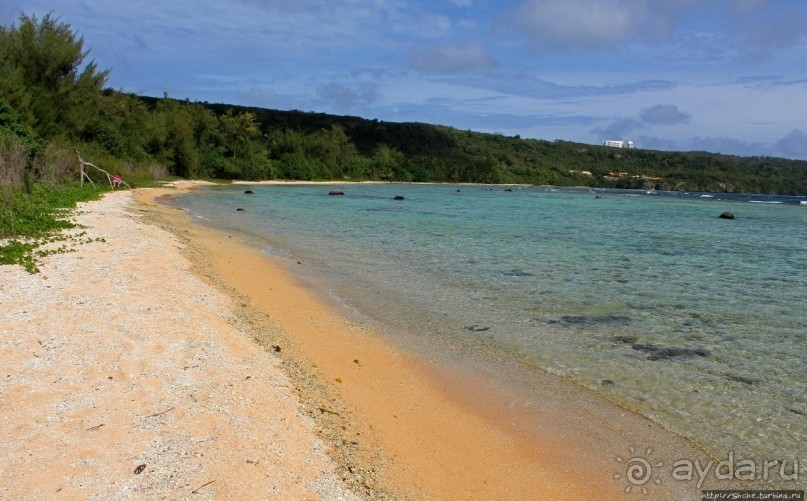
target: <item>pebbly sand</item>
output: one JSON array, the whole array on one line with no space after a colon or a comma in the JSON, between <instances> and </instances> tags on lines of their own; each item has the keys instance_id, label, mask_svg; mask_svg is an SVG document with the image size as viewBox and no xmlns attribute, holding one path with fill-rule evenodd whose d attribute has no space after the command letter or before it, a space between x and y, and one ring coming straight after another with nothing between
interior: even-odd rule
<instances>
[{"instance_id":1,"label":"pebbly sand","mask_svg":"<svg viewBox=\"0 0 807 501\"><path fill-rule=\"evenodd\" d=\"M194 275L178 239L156 226L144 224L132 201L130 191L109 194L101 201L81 205L74 220L86 227L83 239L105 239L77 245L76 251L45 258L40 274L30 275L18 267L0 267L0 419L0 499L229 498L356 498L341 481L312 420L303 415L300 402L279 359L250 339L251 326L238 316L234 301Z\"/></svg>"},{"instance_id":2,"label":"pebbly sand","mask_svg":"<svg viewBox=\"0 0 807 501\"><path fill-rule=\"evenodd\" d=\"M155 202L160 197L195 188L197 183L180 181L175 188L116 192L80 207L74 219L83 226L77 251L45 257L40 274L30 275L18 267L0 267L0 458L0 499L80 498L95 499L141 498L342 499L369 498L454 499L624 499L648 488L655 499L700 499L696 485L657 477L642 486L625 482L625 465L616 458L630 456L629 448L669 464L679 458L709 459L691 443L570 383L548 375L536 375L541 392L538 410L513 413L509 391L483 378L431 365L362 326L347 323L336 309L298 281L281 262L265 256L235 237L193 224L184 213Z\"/></svg>"}]
</instances>

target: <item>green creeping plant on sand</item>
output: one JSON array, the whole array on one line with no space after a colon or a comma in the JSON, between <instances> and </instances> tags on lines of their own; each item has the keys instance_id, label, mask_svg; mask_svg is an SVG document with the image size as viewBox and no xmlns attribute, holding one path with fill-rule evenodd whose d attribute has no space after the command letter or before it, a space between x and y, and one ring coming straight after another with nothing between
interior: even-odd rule
<instances>
[{"instance_id":1,"label":"green creeping plant on sand","mask_svg":"<svg viewBox=\"0 0 807 501\"><path fill-rule=\"evenodd\" d=\"M76 251L63 245L55 249L41 250L40 245L70 240L75 243L87 243L94 240L80 238L86 235L85 231L75 235L66 235L58 233L64 230L75 228L76 224L67 219L78 202L97 199L104 190L72 185L62 185L54 187L35 185L30 192L16 191L0 203L0 238L7 239L0 247L0 264L14 264L22 266L30 273L37 273L39 259L51 254Z\"/></svg>"}]
</instances>

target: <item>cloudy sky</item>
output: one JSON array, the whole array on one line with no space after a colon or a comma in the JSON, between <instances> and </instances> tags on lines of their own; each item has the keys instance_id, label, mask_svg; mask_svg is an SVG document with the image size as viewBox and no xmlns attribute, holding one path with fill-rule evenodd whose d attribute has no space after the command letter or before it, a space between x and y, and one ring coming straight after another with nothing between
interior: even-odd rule
<instances>
[{"instance_id":1,"label":"cloudy sky","mask_svg":"<svg viewBox=\"0 0 807 501\"><path fill-rule=\"evenodd\" d=\"M639 147L674 150L702 150L749 155L770 155L807 159L807 0L0 0L0 20L5 27L17 22L20 12L40 17L51 10L81 35L100 68L111 68L110 87L141 94L272 108L355 115L389 121L417 121L524 137L597 143L605 139L632 139Z\"/></svg>"}]
</instances>

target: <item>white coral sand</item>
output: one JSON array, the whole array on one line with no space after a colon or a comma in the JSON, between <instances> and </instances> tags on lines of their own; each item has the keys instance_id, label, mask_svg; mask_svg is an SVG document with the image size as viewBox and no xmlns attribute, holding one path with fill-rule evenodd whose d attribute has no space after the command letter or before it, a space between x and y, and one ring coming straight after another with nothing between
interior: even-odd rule
<instances>
[{"instance_id":1,"label":"white coral sand","mask_svg":"<svg viewBox=\"0 0 807 501\"><path fill-rule=\"evenodd\" d=\"M86 228L85 242L74 251L45 257L39 274L29 274L17 266L0 266L0 499L79 498L95 499L220 497L229 498L291 498L295 499L355 497L340 481L313 426L300 412L300 404L276 358L257 345L238 325L230 299L193 275L175 236L139 220L130 191L110 193L99 201L81 204L74 219Z\"/></svg>"}]
</instances>

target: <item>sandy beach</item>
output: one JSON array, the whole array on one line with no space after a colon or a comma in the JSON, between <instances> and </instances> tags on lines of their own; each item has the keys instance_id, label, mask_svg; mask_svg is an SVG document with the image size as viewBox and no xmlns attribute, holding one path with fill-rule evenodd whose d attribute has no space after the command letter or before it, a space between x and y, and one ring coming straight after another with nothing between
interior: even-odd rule
<instances>
[{"instance_id":1,"label":"sandy beach","mask_svg":"<svg viewBox=\"0 0 807 501\"><path fill-rule=\"evenodd\" d=\"M566 499L627 499L651 488L655 499L700 499L696 484L655 477L646 485L626 482L624 458L644 454L668 465L680 458L708 460L696 446L592 393L551 375L534 374L535 406L514 405L521 397L485 374L469 373L427 362L365 326L352 324L281 262L261 253L240 238L196 225L181 211L160 204L158 199L197 186L186 181L173 188L116 192L79 207L75 220L83 226L75 251L46 257L37 276L15 267L0 267L0 303L5 313L0 321L0 456L0 498L251 498Z\"/></svg>"},{"instance_id":2,"label":"sandy beach","mask_svg":"<svg viewBox=\"0 0 807 501\"><path fill-rule=\"evenodd\" d=\"M0 499L231 498L355 498L341 480L314 423L306 417L280 359L254 342L250 325L238 316L238 305L192 273L192 265L184 255L181 242L163 230L143 223L133 204L130 192L117 192L78 208L77 222L86 228L71 232L93 242L75 245L76 252L53 255L44 261L40 274L30 275L18 267L0 266L0 302L3 306L0 339Z\"/></svg>"}]
</instances>

